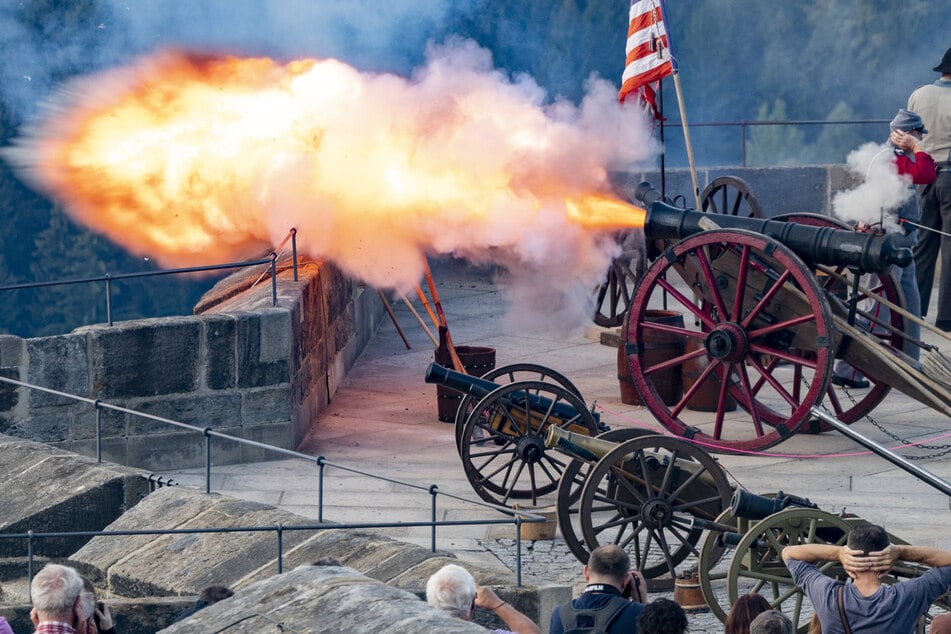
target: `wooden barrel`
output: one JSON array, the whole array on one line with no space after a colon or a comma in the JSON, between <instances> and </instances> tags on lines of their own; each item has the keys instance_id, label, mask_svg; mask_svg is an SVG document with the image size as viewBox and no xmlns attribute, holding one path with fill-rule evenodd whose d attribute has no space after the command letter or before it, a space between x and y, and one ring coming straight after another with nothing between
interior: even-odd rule
<instances>
[{"instance_id":1,"label":"wooden barrel","mask_svg":"<svg viewBox=\"0 0 951 634\"><path fill-rule=\"evenodd\" d=\"M678 334L644 329L642 344L644 365L653 365L682 354L684 349L684 337ZM649 380L655 387L664 404L672 405L678 402L683 393L682 388L681 369L678 365L651 374ZM625 349L625 343L628 339L626 332L622 332L621 342L618 348L618 376L622 402L626 404L639 405L644 404L635 387ZM646 310L645 321L680 327L685 326L682 313L666 310Z\"/></svg>"},{"instance_id":2,"label":"wooden barrel","mask_svg":"<svg viewBox=\"0 0 951 634\"><path fill-rule=\"evenodd\" d=\"M467 374L479 377L495 368L496 356L496 349L489 347L467 346L456 346L455 349L465 369ZM454 423L458 407L463 397L461 393L445 386L436 385L438 420L449 423ZM441 365L452 368L452 360L447 348L441 347L435 350L435 361Z\"/></svg>"},{"instance_id":3,"label":"wooden barrel","mask_svg":"<svg viewBox=\"0 0 951 634\"><path fill-rule=\"evenodd\" d=\"M699 411L717 411L720 387L721 382L716 374L711 373L686 404L687 409ZM709 364L709 358L705 356L686 360L682 366L682 375L683 389L685 393L694 385ZM704 343L699 339L691 338L686 341L684 354L692 352L704 347ZM724 403L724 411L734 411L737 407L737 401L727 393Z\"/></svg>"}]
</instances>

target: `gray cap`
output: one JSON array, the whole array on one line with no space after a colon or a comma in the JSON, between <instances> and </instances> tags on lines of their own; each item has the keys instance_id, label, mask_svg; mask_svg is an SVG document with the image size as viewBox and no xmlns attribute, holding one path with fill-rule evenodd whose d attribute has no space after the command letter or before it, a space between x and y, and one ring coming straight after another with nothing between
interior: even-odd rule
<instances>
[{"instance_id":1,"label":"gray cap","mask_svg":"<svg viewBox=\"0 0 951 634\"><path fill-rule=\"evenodd\" d=\"M907 132L911 131L918 130L923 134L927 134L927 129L925 129L923 121L919 114L905 109L900 109L897 114L890 123L890 130L899 130Z\"/></svg>"}]
</instances>

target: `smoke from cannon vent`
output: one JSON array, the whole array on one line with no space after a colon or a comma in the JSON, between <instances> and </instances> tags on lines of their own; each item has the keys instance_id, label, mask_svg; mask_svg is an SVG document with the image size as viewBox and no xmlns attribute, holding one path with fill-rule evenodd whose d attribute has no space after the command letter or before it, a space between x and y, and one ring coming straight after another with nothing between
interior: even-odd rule
<instances>
[{"instance_id":1,"label":"smoke from cannon vent","mask_svg":"<svg viewBox=\"0 0 951 634\"><path fill-rule=\"evenodd\" d=\"M424 254L451 254L479 263L498 262L516 277L524 271L535 287L544 278L552 289L569 294L572 281L587 287L599 282L617 248L603 230L640 224L639 209L611 197L607 171L648 159L655 150L649 128L638 109L617 105L615 85L592 77L581 105L559 102L544 106L545 92L526 76L512 80L492 67L489 53L467 41L431 49L427 63L409 79L395 75L363 73L335 59L305 59L282 64L269 59L202 56L167 50L141 59L134 64L74 80L59 90L44 119L25 131L6 154L24 180L60 201L74 218L137 254L148 255L171 267L254 257L282 240L290 227L297 227L301 252L330 259L350 274L380 288L412 289L421 279Z\"/></svg>"},{"instance_id":2,"label":"smoke from cannon vent","mask_svg":"<svg viewBox=\"0 0 951 634\"><path fill-rule=\"evenodd\" d=\"M898 175L892 146L888 144L867 143L850 153L847 158L847 164L851 171L861 178L861 183L855 188L836 194L832 201L833 212L838 217L846 221L863 222L874 225L880 223L887 232L900 232L895 210L913 193L908 187L911 177Z\"/></svg>"}]
</instances>

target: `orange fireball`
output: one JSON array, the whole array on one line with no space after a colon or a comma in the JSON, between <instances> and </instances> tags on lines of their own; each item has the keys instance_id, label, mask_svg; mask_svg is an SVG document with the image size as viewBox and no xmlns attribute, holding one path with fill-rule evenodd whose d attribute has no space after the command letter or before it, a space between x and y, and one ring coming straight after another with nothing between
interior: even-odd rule
<instances>
[{"instance_id":1,"label":"orange fireball","mask_svg":"<svg viewBox=\"0 0 951 634\"><path fill-rule=\"evenodd\" d=\"M329 258L350 273L380 287L411 288L420 279L422 255L442 252L481 260L501 254L508 265L542 268L554 261L581 279L597 279L610 257L601 231L642 224L643 211L609 195L608 169L647 158L652 151L648 128L635 111L615 104L614 86L595 84L582 105L543 104L543 92L525 78L513 82L491 67L481 49L466 44L435 57L412 78L362 73L338 60L300 60L283 64L267 58L210 57L165 50L132 65L75 80L60 91L46 119L25 134L7 154L34 186L53 195L76 219L136 253L178 266L252 258L281 240L295 226L303 252Z\"/></svg>"}]
</instances>

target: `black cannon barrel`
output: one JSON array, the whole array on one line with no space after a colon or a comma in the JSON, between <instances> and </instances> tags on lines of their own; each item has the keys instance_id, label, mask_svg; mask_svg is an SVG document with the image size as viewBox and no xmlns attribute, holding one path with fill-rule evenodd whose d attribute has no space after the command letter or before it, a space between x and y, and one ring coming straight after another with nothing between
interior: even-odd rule
<instances>
[{"instance_id":1,"label":"black cannon barrel","mask_svg":"<svg viewBox=\"0 0 951 634\"><path fill-rule=\"evenodd\" d=\"M809 499L784 493L780 490L775 497L770 497L754 494L742 488L736 488L731 500L731 512L734 517L759 520L791 506L806 508L819 508L816 504L812 503Z\"/></svg>"},{"instance_id":2,"label":"black cannon barrel","mask_svg":"<svg viewBox=\"0 0 951 634\"><path fill-rule=\"evenodd\" d=\"M480 399L501 386L491 381L452 370L436 363L432 363L428 366L425 376L425 382L436 384L473 396ZM552 406L552 399L523 391L514 391L506 397L514 406L524 405L527 398L532 410L543 413L548 411ZM562 420L570 420L576 418L579 414L578 410L568 403L562 402L556 402L552 411L554 415ZM595 422L599 420L599 415L594 413Z\"/></svg>"},{"instance_id":3,"label":"black cannon barrel","mask_svg":"<svg viewBox=\"0 0 951 634\"><path fill-rule=\"evenodd\" d=\"M851 267L866 272L887 272L893 264L902 267L910 265L913 256L910 249L896 246L889 237L846 230L795 223L722 214L710 214L677 208L664 202L659 192L647 183L641 183L635 190L634 196L648 211L645 223L645 235L650 239L682 239L708 229L710 220L723 229L742 229L766 235L784 244L809 264L821 264Z\"/></svg>"}]
</instances>

